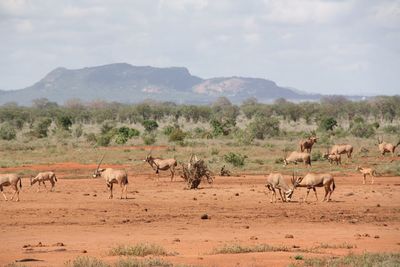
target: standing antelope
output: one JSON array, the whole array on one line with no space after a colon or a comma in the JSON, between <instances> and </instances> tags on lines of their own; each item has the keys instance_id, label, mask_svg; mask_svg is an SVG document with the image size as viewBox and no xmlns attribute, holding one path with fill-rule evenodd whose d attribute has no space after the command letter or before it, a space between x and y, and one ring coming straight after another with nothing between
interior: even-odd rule
<instances>
[{"instance_id":1,"label":"standing antelope","mask_svg":"<svg viewBox=\"0 0 400 267\"><path fill-rule=\"evenodd\" d=\"M52 186L50 190L51 191L53 191L55 186L55 182L58 181L56 176L55 173L50 171L51 172L44 172L38 173L36 177L32 176L31 175L30 182L31 186L33 186L37 181L38 183L38 193L40 190L40 186L42 182L46 190L47 190L45 182L46 181L50 181L50 182Z\"/></svg>"},{"instance_id":2,"label":"standing antelope","mask_svg":"<svg viewBox=\"0 0 400 267\"><path fill-rule=\"evenodd\" d=\"M371 176L371 184L375 183L374 182L374 177L376 177L376 171L372 168L363 168L359 166L357 166L356 170L361 172L362 175L363 173L363 184L366 184L366 176L369 175Z\"/></svg>"},{"instance_id":3,"label":"standing antelope","mask_svg":"<svg viewBox=\"0 0 400 267\"><path fill-rule=\"evenodd\" d=\"M148 162L151 167L155 170L158 178L159 180L159 172L160 170L165 171L169 169L171 173L171 180L172 182L174 177L175 171L175 167L177 166L177 162L175 159L169 158L170 159L153 158L149 153L146 158L146 159L142 161L147 162Z\"/></svg>"},{"instance_id":4,"label":"standing antelope","mask_svg":"<svg viewBox=\"0 0 400 267\"><path fill-rule=\"evenodd\" d=\"M335 184L333 176L329 173L321 174L308 173L303 177L299 177L295 180L294 184L294 188L299 187L305 187L309 190L307 190L307 194L304 200L304 202L306 202L311 188L314 192L317 200L318 201L317 193L315 187L324 187L325 189L325 195L323 201L330 201L330 198L332 193L335 189ZM331 190L331 186L332 184L332 188Z\"/></svg>"},{"instance_id":5,"label":"standing antelope","mask_svg":"<svg viewBox=\"0 0 400 267\"><path fill-rule=\"evenodd\" d=\"M329 150L327 147L327 152L322 156L327 159L332 166L333 161L334 163L335 161L336 165L341 165L341 155L339 154L330 154Z\"/></svg>"},{"instance_id":6,"label":"standing antelope","mask_svg":"<svg viewBox=\"0 0 400 267\"><path fill-rule=\"evenodd\" d=\"M104 154L96 169L94 173L93 174L93 178L99 177L99 176L105 179L106 181L107 187L109 188L110 192L109 199L113 199L113 184L115 183L119 184L122 189L121 194L121 200L123 197L123 193L125 190L125 197L127 200L127 194L128 176L126 171L124 170L120 170L109 168L103 169L99 169L101 163L104 158Z\"/></svg>"},{"instance_id":7,"label":"standing antelope","mask_svg":"<svg viewBox=\"0 0 400 267\"><path fill-rule=\"evenodd\" d=\"M275 189L278 189L281 197L282 202L290 202L294 191L294 188L290 188L286 183L281 173L271 173L267 178L267 180L265 186L271 191L272 191L271 201L269 202L273 203L273 199L275 199L275 203L277 201L276 197L276 193ZM292 179L292 184L294 183L294 179ZM283 189L283 193L282 195L282 191Z\"/></svg>"},{"instance_id":8,"label":"standing antelope","mask_svg":"<svg viewBox=\"0 0 400 267\"><path fill-rule=\"evenodd\" d=\"M289 156L284 158L284 164L285 166L292 162L295 164L297 164L297 162L304 162L305 165L307 166L307 165L311 166L311 159L310 154L305 152L301 152L293 151Z\"/></svg>"},{"instance_id":9,"label":"standing antelope","mask_svg":"<svg viewBox=\"0 0 400 267\"><path fill-rule=\"evenodd\" d=\"M12 201L15 195L17 195L17 197L15 201L19 201L19 196L18 181L19 183L20 190L22 187L21 177L19 175L11 173L12 174L0 174L0 192L2 193L5 200L5 201L9 201L8 200L4 192L3 191L3 187L6 186L10 186L14 189L14 193L11 198Z\"/></svg>"},{"instance_id":10,"label":"standing antelope","mask_svg":"<svg viewBox=\"0 0 400 267\"><path fill-rule=\"evenodd\" d=\"M341 144L339 145L333 145L329 154L346 154L347 156L347 158L351 158L351 157L353 150L353 146L348 144Z\"/></svg>"},{"instance_id":11,"label":"standing antelope","mask_svg":"<svg viewBox=\"0 0 400 267\"><path fill-rule=\"evenodd\" d=\"M383 138L381 139L380 140L378 136L378 147L381 154L383 157L385 154L386 153L392 153L393 157L396 147L400 145L400 139L399 141L396 145L390 144L392 143L387 143L383 141Z\"/></svg>"},{"instance_id":12,"label":"standing antelope","mask_svg":"<svg viewBox=\"0 0 400 267\"><path fill-rule=\"evenodd\" d=\"M313 136L315 137L309 137L308 139L302 140L301 140L299 144L300 144L300 148L301 152L304 152L306 149L306 152L311 153L312 147L317 141L317 137Z\"/></svg>"}]
</instances>

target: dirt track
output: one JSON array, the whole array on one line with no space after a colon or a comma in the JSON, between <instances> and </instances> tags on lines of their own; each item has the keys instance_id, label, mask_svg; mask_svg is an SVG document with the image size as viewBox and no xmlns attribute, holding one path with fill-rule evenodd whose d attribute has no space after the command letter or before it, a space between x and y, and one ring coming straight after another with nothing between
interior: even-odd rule
<instances>
[{"instance_id":1,"label":"dirt track","mask_svg":"<svg viewBox=\"0 0 400 267\"><path fill-rule=\"evenodd\" d=\"M377 177L374 185L361 185L361 176L335 177L337 187L330 203L315 202L314 194L310 193L309 204L298 202L305 195L306 189L297 189L292 203L269 203L270 195L266 194L263 176L217 177L214 186L205 185L199 190L183 190L184 183L180 181L170 182L166 176L159 182L153 180L149 174L137 176L130 172L129 200L109 199L103 179L60 179L53 193L36 193L36 188L29 188L28 180L24 180L20 203L0 201L1 223L0 265L10 263L17 259L34 258L44 261L25 264L29 266L62 266L68 260L81 255L94 256L108 262L115 262L119 257L108 255L109 250L119 244L135 244L141 242L155 243L162 246L169 252L177 255L164 257L166 261L204 266L263 266L267 265L284 266L294 261L293 256L300 254L306 257L319 257L346 254L350 252L377 251L400 252L400 177ZM211 255L212 249L221 247L225 244L253 245L257 244L284 245L290 247L293 252L277 252ZM322 243L340 246L346 243L357 246L351 249L344 248L312 249ZM81 174L88 171L86 167L70 165L71 170ZM50 246L23 248L26 244L35 245L39 243ZM204 212L211 216L209 220L199 219ZM309 253L292 249L295 244L301 250L310 249ZM65 247L51 246L61 241ZM323 189L318 189L319 197L323 197ZM284 238L289 233L295 238ZM63 170L68 168L66 164L59 168ZM119 197L118 186L114 196ZM6 187L6 193L10 194L10 189Z\"/></svg>"}]
</instances>

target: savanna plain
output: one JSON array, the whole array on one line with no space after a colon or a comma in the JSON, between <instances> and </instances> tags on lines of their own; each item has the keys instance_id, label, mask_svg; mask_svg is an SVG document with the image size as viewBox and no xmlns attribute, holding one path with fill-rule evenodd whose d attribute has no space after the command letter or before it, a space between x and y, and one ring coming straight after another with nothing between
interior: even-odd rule
<instances>
[{"instance_id":1,"label":"savanna plain","mask_svg":"<svg viewBox=\"0 0 400 267\"><path fill-rule=\"evenodd\" d=\"M74 115L77 108L52 106L25 108L10 106L0 107L0 115L11 111L36 115L36 119L2 119L0 135L7 137L0 141L0 173L18 173L23 178L19 202L0 200L0 207L0 266L399 266L400 259L400 150L382 155L378 149L378 137L397 144L400 117L388 118L383 115L364 114L358 109L355 117L348 118L349 111L336 114L337 101L344 105L353 105L341 99L327 99L328 104L333 102L331 111L315 110L322 115L311 118L283 116L278 109L282 103L266 105L255 103L237 106L221 99L195 120L172 115L156 116L154 110L159 109L162 104L150 103L145 117L139 110L132 121L116 117L125 107L117 107L104 103L95 114L106 114L102 120L88 116L85 120ZM312 191L305 203L306 188L295 188L292 201L271 203L271 193L265 186L266 178L270 172L280 172L291 187L291 176L303 176L309 172L333 174L336 186L330 202L321 202L325 189L317 187L319 202ZM180 176L182 167L193 153L204 160L215 175L214 183L202 182L197 190L189 190L186 183ZM104 158L100 168L126 169L129 181L127 199L119 199L121 188L114 185L114 199L108 199L109 192L104 179L91 177L103 154ZM299 141L310 136L318 136L318 141L313 145L311 168L301 163L283 166L283 159L291 151L299 150ZM179 163L173 182L168 171L160 171L160 176L143 160L149 155L165 158L176 158ZM330 164L323 156L329 146L349 142L354 148L352 156L341 155L342 165ZM30 186L30 177L42 171L55 171L58 180L53 192L37 185ZM377 174L373 185L369 175L365 184L357 166L374 168ZM231 176L220 176L220 169L224 166L231 171ZM9 187L3 187L7 197L14 191ZM305 104L284 104L302 109ZM249 115L251 105L259 111ZM82 106L85 112L96 108ZM234 117L219 117L226 112ZM48 116L47 126L43 132L43 124ZM319 104L310 104L318 108L327 107ZM360 106L374 103L354 103ZM140 109L133 105L132 110Z\"/></svg>"}]
</instances>

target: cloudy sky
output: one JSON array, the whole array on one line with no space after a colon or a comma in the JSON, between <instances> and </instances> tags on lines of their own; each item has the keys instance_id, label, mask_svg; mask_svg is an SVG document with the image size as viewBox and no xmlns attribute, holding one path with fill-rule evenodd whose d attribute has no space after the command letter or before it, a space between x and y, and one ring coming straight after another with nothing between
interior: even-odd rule
<instances>
[{"instance_id":1,"label":"cloudy sky","mask_svg":"<svg viewBox=\"0 0 400 267\"><path fill-rule=\"evenodd\" d=\"M134 65L148 65L161 67L174 66L185 66L195 75L205 78L235 75L270 79L283 86L292 87L310 92L344 94L400 94L400 1L390 0L237 0L22 0L0 0L0 89L7 90L30 86L56 67L79 68L118 62L125 62Z\"/></svg>"}]
</instances>

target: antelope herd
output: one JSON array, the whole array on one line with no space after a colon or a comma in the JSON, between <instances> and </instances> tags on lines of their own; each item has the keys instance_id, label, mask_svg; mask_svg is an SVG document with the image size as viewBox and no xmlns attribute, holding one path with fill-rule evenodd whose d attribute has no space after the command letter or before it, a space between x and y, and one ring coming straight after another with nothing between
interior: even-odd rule
<instances>
[{"instance_id":1,"label":"antelope herd","mask_svg":"<svg viewBox=\"0 0 400 267\"><path fill-rule=\"evenodd\" d=\"M313 191L318 202L316 187L324 187L325 191L325 195L322 201L330 201L331 196L336 186L332 174L328 173L319 174L310 172L303 176L295 177L294 171L289 186L285 181L284 176L280 173L271 173L267 178L265 186L271 191L271 203L277 201L276 192L278 189L282 202L290 202L296 188L301 187L307 188L307 193L303 201L306 202L311 188ZM120 198L122 199L125 191L125 198L127 198L128 175L126 171L112 168L100 169L101 164L104 158L104 154L93 174L93 178L101 177L105 179L108 188L110 193L109 198L113 198L113 185L118 184L121 188L121 194ZM311 152L313 145L318 141L316 136L300 141L300 152L296 151L291 152L290 155L283 158L284 166L293 163L303 162L307 167L311 167ZM175 169L178 165L176 159L164 159L152 157L150 152L143 161L148 163L156 173L159 180L159 171L171 170L171 181L173 181L175 173ZM353 146L349 144L338 144L332 146L330 150L327 147L327 152L322 156L328 160L330 164L335 163L341 166L341 155L346 154L348 159L352 157ZM5 200L8 200L2 188L6 186L11 186L14 191L11 200L16 196L15 201L19 201L19 191L22 187L22 177L17 174L9 173L11 174L0 174L0 190ZM39 173L35 176L31 176L30 181L31 186L38 182L38 193L42 184L47 189L45 182L47 181L51 183L51 187L50 191L54 191L55 185L57 178L53 171ZM383 157L386 153L391 153L394 155L396 147L400 145L400 141L395 145L386 142L378 138L378 149ZM363 184L366 184L366 177L370 174L372 185L377 174L373 168L357 166L356 171L359 171L363 176Z\"/></svg>"}]
</instances>

